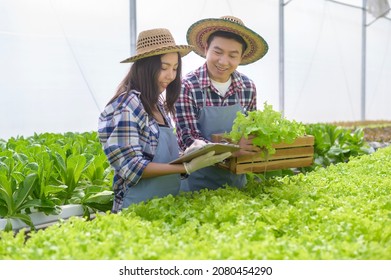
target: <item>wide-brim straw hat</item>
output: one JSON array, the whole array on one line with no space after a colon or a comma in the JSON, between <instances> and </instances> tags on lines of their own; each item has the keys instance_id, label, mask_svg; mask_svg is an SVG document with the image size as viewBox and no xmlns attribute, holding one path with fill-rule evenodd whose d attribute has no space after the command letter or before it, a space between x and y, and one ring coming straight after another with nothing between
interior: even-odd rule
<instances>
[{"instance_id":1,"label":"wide-brim straw hat","mask_svg":"<svg viewBox=\"0 0 391 280\"><path fill-rule=\"evenodd\" d=\"M157 55L165 54L174 52L178 52L182 57L186 55L194 49L194 47L189 45L176 45L175 41L171 33L168 29L162 28L153 29L147 30L140 32L138 36L136 50L136 54L120 62L123 63L129 63L134 62L140 59Z\"/></svg>"},{"instance_id":2,"label":"wide-brim straw hat","mask_svg":"<svg viewBox=\"0 0 391 280\"><path fill-rule=\"evenodd\" d=\"M231 16L224 16L220 18L208 18L196 22L189 27L187 34L187 40L188 44L195 46L194 52L205 58L205 49L209 36L216 31L224 31L234 33L242 37L247 44L247 48L244 52L240 65L244 65L252 63L263 57L268 52L268 43L258 34L244 25L243 21L238 18Z\"/></svg>"}]
</instances>

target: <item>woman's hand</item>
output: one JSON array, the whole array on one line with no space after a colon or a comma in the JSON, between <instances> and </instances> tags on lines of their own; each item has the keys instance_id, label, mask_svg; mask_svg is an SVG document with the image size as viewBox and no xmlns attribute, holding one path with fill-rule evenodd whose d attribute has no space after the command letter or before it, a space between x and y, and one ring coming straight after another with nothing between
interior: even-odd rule
<instances>
[{"instance_id":1,"label":"woman's hand","mask_svg":"<svg viewBox=\"0 0 391 280\"><path fill-rule=\"evenodd\" d=\"M228 152L217 155L215 155L215 151L212 151L208 153L195 158L189 162L183 164L188 175L195 171L205 167L210 166L222 161L231 156L231 152Z\"/></svg>"}]
</instances>

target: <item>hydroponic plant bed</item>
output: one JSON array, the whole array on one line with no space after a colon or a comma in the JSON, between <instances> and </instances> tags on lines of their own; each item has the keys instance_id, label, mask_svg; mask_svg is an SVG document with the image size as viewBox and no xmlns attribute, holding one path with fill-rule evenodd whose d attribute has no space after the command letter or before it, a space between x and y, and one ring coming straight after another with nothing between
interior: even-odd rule
<instances>
[{"instance_id":1,"label":"hydroponic plant bed","mask_svg":"<svg viewBox=\"0 0 391 280\"><path fill-rule=\"evenodd\" d=\"M0 230L17 230L24 226L32 228L45 224L48 220L64 218L63 215L67 215L68 209L65 205L77 205L78 212L73 215L83 215L88 217L93 212L111 210L113 195L111 188L112 171L95 132L89 133L68 133L60 134L50 133L36 134L30 137L21 137L11 138L7 141L0 141Z\"/></svg>"},{"instance_id":2,"label":"hydroponic plant bed","mask_svg":"<svg viewBox=\"0 0 391 280\"><path fill-rule=\"evenodd\" d=\"M34 212L30 214L31 220L35 228L38 229L45 228L61 220L64 220L74 216L82 217L85 213L82 205L78 204L69 204L60 206L60 210L59 214L55 215L47 215L42 212ZM12 224L12 228L15 232L22 229L25 228L29 229L29 226L21 220L17 219L11 219L10 221ZM0 230L5 230L7 225L7 219L0 219Z\"/></svg>"},{"instance_id":3,"label":"hydroponic plant bed","mask_svg":"<svg viewBox=\"0 0 391 280\"><path fill-rule=\"evenodd\" d=\"M354 158L346 163L340 163L323 168L319 168L310 173L293 176L271 178L263 181L253 180L242 190L228 187L224 189L182 194L176 197L171 196L136 205L118 214L97 215L94 220L88 221L72 218L31 234L26 242L23 230L16 234L12 232L0 232L0 259L35 260L56 259L60 260L101 259L119 260L132 259L145 260L192 259L215 260L241 259L298 260L387 260L391 259L391 159L391 146L370 154Z\"/></svg>"},{"instance_id":4,"label":"hydroponic plant bed","mask_svg":"<svg viewBox=\"0 0 391 280\"><path fill-rule=\"evenodd\" d=\"M253 180L251 174L249 183L243 191L230 188L158 199L145 204L138 205L119 214L98 215L90 222L70 215L68 222L55 215L58 223L47 223L51 227L35 232L21 226L18 232L0 233L0 259L119 259L123 258L140 259L211 259L231 258L244 259L251 258L260 259L390 259L390 194L387 165L383 166L381 162L390 163L389 152L379 157L382 152L366 157L359 158L364 154L361 131L354 131L351 136L338 128L321 126L322 140L315 145L318 154L322 148L323 159L313 172L284 178L280 176ZM68 133L67 137L83 139L80 143L64 143L63 135L49 135L51 139L33 145L26 143L33 150L43 149L48 142L58 144L62 147L53 149L66 158L75 152L87 151L86 174L80 177L81 189L75 188L73 201L81 201L86 209L108 203L108 192L99 197L100 191L106 192L110 187L107 161L102 161L103 155L94 133L78 134ZM376 176L371 176L346 163L352 156L357 158L352 161ZM100 249L94 254L87 245L90 241L108 249L111 253ZM117 254L113 248L124 239L132 245L128 248L122 248ZM75 242L68 250L64 248L71 240L57 240L55 236L68 236ZM39 243L47 243L52 248L48 251L35 251ZM324 234L323 230L340 240L335 244ZM371 123L371 128L384 129L388 125L377 126ZM320 168L326 162L336 164L327 168ZM304 233L303 237L294 234L294 228ZM202 252L203 245L212 248L210 252ZM336 213L344 217L346 224L342 224ZM15 139L11 142L11 150L16 151ZM10 144L0 140L0 148ZM16 159L23 159L18 148ZM260 250L251 249L244 240ZM350 177L360 181L352 185ZM365 227L370 228L375 232L363 231ZM84 198L80 190L88 190ZM325 223L330 217L330 229ZM243 240L233 241L233 235ZM195 238L193 244L185 238ZM216 240L220 246L214 246L212 240ZM149 250L153 244L159 249ZM183 253L180 247L183 242L185 249ZM97 189L96 183L105 185ZM82 236L79 232L86 232L88 236ZM342 248L342 240L348 249ZM356 214L363 219L357 221ZM266 245L270 242L270 253ZM90 240L91 234L97 237ZM141 248L146 246L148 253ZM26 234L30 237L26 243ZM91 160L97 156L97 161ZM92 182L86 185L86 180ZM291 253L286 252L290 247Z\"/></svg>"},{"instance_id":5,"label":"hydroponic plant bed","mask_svg":"<svg viewBox=\"0 0 391 280\"><path fill-rule=\"evenodd\" d=\"M0 186L1 190L0 205L0 230L19 229L23 226L28 227L43 226L48 217L61 217L60 206L70 204L83 205L84 215L89 216L94 211L106 211L111 209L112 198L111 183L112 172L98 140L96 132L90 133L75 133L55 134L51 133L37 134L31 137L20 137L12 138L6 141L0 139ZM346 130L335 126L325 125L307 125L307 130L317 135L315 143L315 161L313 165L300 171L308 172L320 166L325 167L331 164L347 161L351 157L357 156L372 152L365 145L362 131L358 130L351 133ZM268 172L263 175L279 176L292 175L292 170L279 170L275 172ZM37 220L36 216L42 216L41 222ZM31 217L30 212L34 212Z\"/></svg>"}]
</instances>

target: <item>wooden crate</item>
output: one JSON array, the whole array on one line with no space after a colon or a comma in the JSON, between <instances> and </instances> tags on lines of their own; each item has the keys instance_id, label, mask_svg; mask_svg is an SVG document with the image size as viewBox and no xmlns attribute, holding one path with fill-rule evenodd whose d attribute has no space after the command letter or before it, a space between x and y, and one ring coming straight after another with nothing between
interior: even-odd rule
<instances>
[{"instance_id":1,"label":"wooden crate","mask_svg":"<svg viewBox=\"0 0 391 280\"><path fill-rule=\"evenodd\" d=\"M308 135L297 138L293 143L289 144L284 143L274 144L273 146L276 150L275 154L271 155L266 159L262 153L251 156L245 156L229 159L222 163L217 164L219 167L230 170L231 172L236 174L253 173L262 173L266 171L303 167L309 166L313 164L314 148L314 136L310 135ZM220 142L225 141L229 142L229 139L224 138L222 134L216 134L212 135L212 142Z\"/></svg>"}]
</instances>

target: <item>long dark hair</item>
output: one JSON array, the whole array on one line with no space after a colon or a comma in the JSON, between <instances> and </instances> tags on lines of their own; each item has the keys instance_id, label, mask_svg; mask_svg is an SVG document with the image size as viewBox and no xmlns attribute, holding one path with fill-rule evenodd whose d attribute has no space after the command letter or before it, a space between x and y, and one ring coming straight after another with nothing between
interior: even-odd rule
<instances>
[{"instance_id":1,"label":"long dark hair","mask_svg":"<svg viewBox=\"0 0 391 280\"><path fill-rule=\"evenodd\" d=\"M162 67L161 58L162 55L157 55L155 56L147 57L134 62L125 78L121 81L113 98L109 102L108 104L112 103L117 97L125 92L127 93L131 90L135 90L140 92L140 98L146 112L151 115L155 104L157 104L161 95L159 91L158 81L158 77ZM181 57L178 52L178 64L176 78L166 87L166 97L164 103L165 109L169 112L173 114L175 113L175 107L174 105L180 93L181 87L181 76L182 64Z\"/></svg>"}]
</instances>

